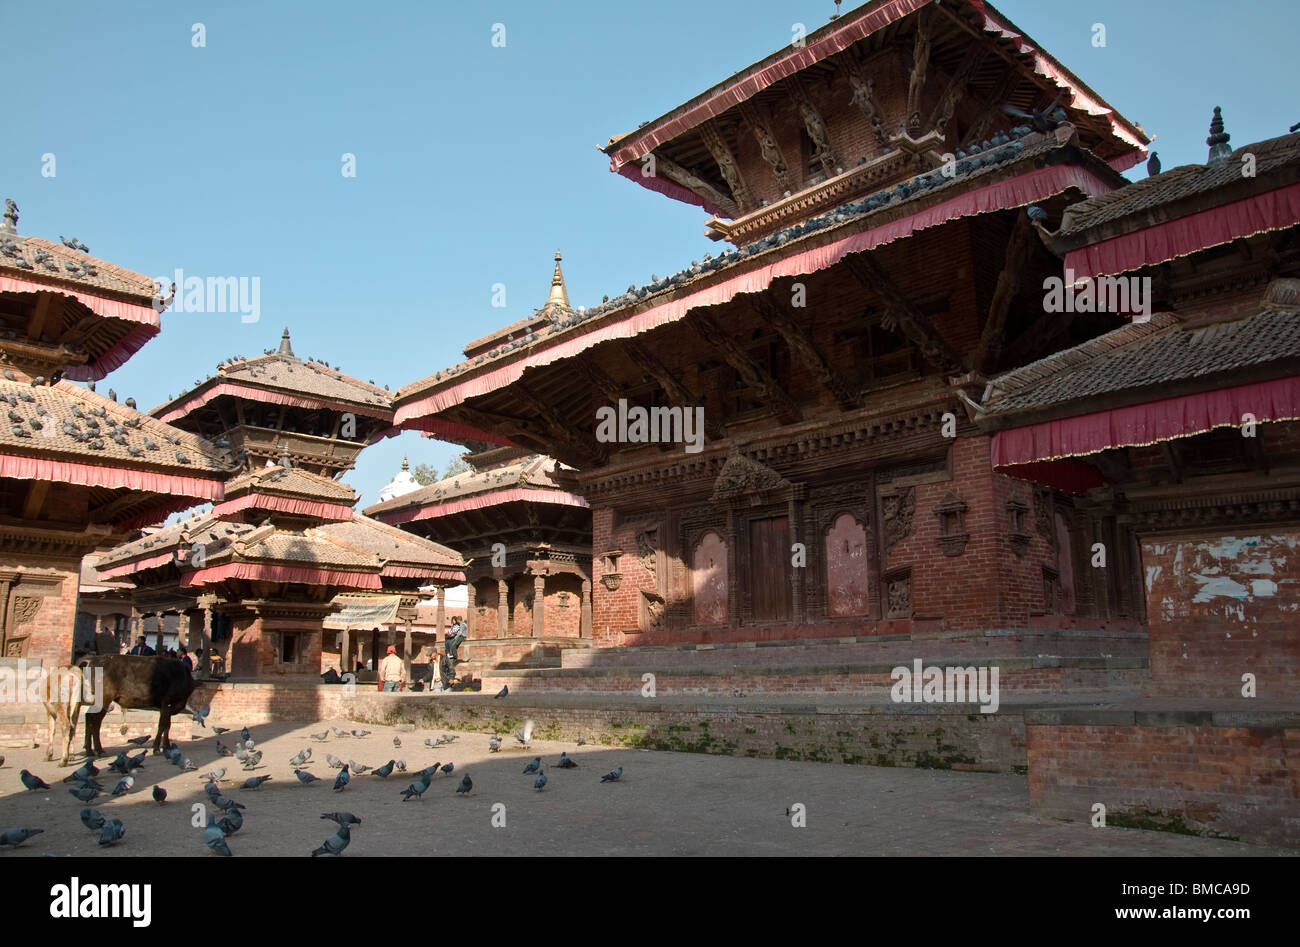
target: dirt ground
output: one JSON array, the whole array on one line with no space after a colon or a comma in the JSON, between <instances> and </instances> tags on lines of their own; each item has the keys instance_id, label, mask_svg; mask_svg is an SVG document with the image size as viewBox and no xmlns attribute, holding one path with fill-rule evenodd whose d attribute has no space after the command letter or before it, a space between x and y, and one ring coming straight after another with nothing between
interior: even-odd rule
<instances>
[{"instance_id":1,"label":"dirt ground","mask_svg":"<svg viewBox=\"0 0 1300 947\"><path fill-rule=\"evenodd\" d=\"M224 793L246 806L244 827L227 841L235 856L307 856L335 830L320 814L343 810L362 818L343 857L402 855L1046 855L1197 856L1296 854L1276 849L1226 841L1041 819L1029 813L1026 777L824 764L608 748L538 740L526 751L505 734L502 752L490 754L485 733L463 733L449 746L428 748L422 742L441 733L367 725L371 735L313 741L308 735L332 725L347 730L361 725L335 720L312 725L270 724L249 728L264 758L252 774L216 754L212 725L234 729L220 739L229 747L238 739L239 721L209 720L205 736L177 743L200 767L188 774L151 755L130 793L117 798L104 795L89 804L107 818L120 818L128 830L123 841L103 849L79 820L81 804L61 782L83 759L64 770L43 760L44 749L0 748L0 831L14 825L46 830L17 849L0 848L0 858L54 855L123 857L133 855L212 857L191 821L191 805L207 803L201 774L225 766ZM336 794L326 753L374 767L395 758L406 760L408 771L383 780L366 772ZM419 770L435 761L455 763L453 775L437 775L422 799L402 802L401 792ZM322 780L303 786L293 775L289 757L310 746L313 756L306 768ZM539 754L549 781L541 793L521 770ZM51 784L51 791L26 792L18 777L25 767ZM104 769L124 740L106 721ZM274 777L256 792L237 788L248 775ZM787 810L802 803L807 827L795 827ZM454 793L466 771L475 786L468 798ZM579 766L566 771L553 766L564 750ZM169 800L161 806L150 799L154 784L165 787ZM602 784L599 776L622 765L622 781ZM97 778L109 793L118 776L105 771Z\"/></svg>"}]
</instances>

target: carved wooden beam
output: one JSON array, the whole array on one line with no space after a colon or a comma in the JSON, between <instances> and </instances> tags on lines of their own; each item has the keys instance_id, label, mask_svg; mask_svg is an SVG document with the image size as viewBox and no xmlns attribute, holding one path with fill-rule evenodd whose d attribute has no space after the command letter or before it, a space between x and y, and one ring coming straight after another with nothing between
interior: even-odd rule
<instances>
[{"instance_id":1,"label":"carved wooden beam","mask_svg":"<svg viewBox=\"0 0 1300 947\"><path fill-rule=\"evenodd\" d=\"M992 121L1002 114L1001 108L1008 100L1020 78L1020 68L1013 64L1003 76L984 107L975 119L966 135L966 141L979 139L985 136Z\"/></svg>"},{"instance_id":2,"label":"carved wooden beam","mask_svg":"<svg viewBox=\"0 0 1300 947\"><path fill-rule=\"evenodd\" d=\"M687 389L669 369L666 365L638 340L633 339L624 342L624 350L631 360L658 383L670 400L679 404L684 408L698 404L701 400ZM725 436L724 430L710 414L706 411L705 434L711 439L719 439Z\"/></svg>"},{"instance_id":3,"label":"carved wooden beam","mask_svg":"<svg viewBox=\"0 0 1300 947\"><path fill-rule=\"evenodd\" d=\"M1183 482L1183 468L1181 448L1175 440L1161 442L1162 453L1171 473L1178 484Z\"/></svg>"},{"instance_id":4,"label":"carved wooden beam","mask_svg":"<svg viewBox=\"0 0 1300 947\"><path fill-rule=\"evenodd\" d=\"M988 51L980 45L972 43L963 59L951 77L930 120L928 127L941 133L951 120L957 104L964 93L972 77L985 60Z\"/></svg>"},{"instance_id":5,"label":"carved wooden beam","mask_svg":"<svg viewBox=\"0 0 1300 947\"><path fill-rule=\"evenodd\" d=\"M536 423L528 419L522 419L479 408L474 408L464 404L460 404L448 409L447 415L453 420L486 432L499 434L508 438L521 446L530 448L544 454L548 452L550 446Z\"/></svg>"},{"instance_id":6,"label":"carved wooden beam","mask_svg":"<svg viewBox=\"0 0 1300 947\"><path fill-rule=\"evenodd\" d=\"M705 181L663 155L657 153L653 155L657 172L706 199L726 216L735 218L741 215L737 203Z\"/></svg>"},{"instance_id":7,"label":"carved wooden beam","mask_svg":"<svg viewBox=\"0 0 1300 947\"><path fill-rule=\"evenodd\" d=\"M857 106L869 124L878 146L885 147L888 143L888 137L883 126L883 113L874 100L874 79L867 76L858 62L847 54L842 63L845 74L854 93L850 103Z\"/></svg>"},{"instance_id":8,"label":"carved wooden beam","mask_svg":"<svg viewBox=\"0 0 1300 947\"><path fill-rule=\"evenodd\" d=\"M1005 342L1005 325L1010 306L1021 288L1031 249L1036 244L1036 232L1026 213L1020 212L1017 216L1012 233L1008 241L1003 268L999 275L978 346L971 360L973 366L978 370L985 371L1000 358Z\"/></svg>"},{"instance_id":9,"label":"carved wooden beam","mask_svg":"<svg viewBox=\"0 0 1300 947\"><path fill-rule=\"evenodd\" d=\"M882 326L888 331L899 331L919 347L923 355L933 364L945 370L953 370L962 367L962 361L937 331L929 318L912 303L879 264L864 253L854 253L844 257L843 263L851 274L866 288L881 297L888 306L881 319Z\"/></svg>"},{"instance_id":10,"label":"carved wooden beam","mask_svg":"<svg viewBox=\"0 0 1300 947\"><path fill-rule=\"evenodd\" d=\"M779 418L786 422L802 419L802 413L797 404L764 367L745 351L723 327L712 316L697 310L687 317L687 321L702 339L719 351L723 358L734 368L746 385L755 391L760 399L771 405Z\"/></svg>"},{"instance_id":11,"label":"carved wooden beam","mask_svg":"<svg viewBox=\"0 0 1300 947\"><path fill-rule=\"evenodd\" d=\"M559 414L550 402L538 395L522 382L516 382L513 387L522 402L538 416L546 434L554 441L567 446L575 456L581 456L599 466L607 459L607 450L595 441L594 436L590 439L580 435L575 427ZM595 429L594 415L585 426L579 425L578 429ZM580 467L588 464L575 464Z\"/></svg>"},{"instance_id":12,"label":"carved wooden beam","mask_svg":"<svg viewBox=\"0 0 1300 947\"><path fill-rule=\"evenodd\" d=\"M1127 454L1127 448L1113 449L1089 455L1083 459L1093 465L1107 478L1118 483L1123 483L1131 479L1132 473Z\"/></svg>"},{"instance_id":13,"label":"carved wooden beam","mask_svg":"<svg viewBox=\"0 0 1300 947\"><path fill-rule=\"evenodd\" d=\"M819 161L823 172L828 178L837 174L841 163L832 145L826 123L816 109L796 75L790 78L790 87L804 121L805 127L814 146L814 158Z\"/></svg>"},{"instance_id":14,"label":"carved wooden beam","mask_svg":"<svg viewBox=\"0 0 1300 947\"><path fill-rule=\"evenodd\" d=\"M731 191L734 201L742 213L746 212L754 206L754 201L739 166L717 127L710 121L702 124L698 129L701 139L719 167L719 170Z\"/></svg>"},{"instance_id":15,"label":"carved wooden beam","mask_svg":"<svg viewBox=\"0 0 1300 947\"><path fill-rule=\"evenodd\" d=\"M780 304L760 293L746 296L760 317L780 333L791 351L800 358L819 384L836 399L840 406L847 409L856 406L860 403L861 392L830 362L816 346L809 332Z\"/></svg>"},{"instance_id":16,"label":"carved wooden beam","mask_svg":"<svg viewBox=\"0 0 1300 947\"><path fill-rule=\"evenodd\" d=\"M906 127L913 134L921 132L920 104L932 48L931 25L932 18L927 11L918 16L916 32L909 71L909 79Z\"/></svg>"},{"instance_id":17,"label":"carved wooden beam","mask_svg":"<svg viewBox=\"0 0 1300 947\"><path fill-rule=\"evenodd\" d=\"M580 357L573 362L574 366L579 374L590 384L594 392L598 392L600 397L613 404L617 404L620 398L626 397L624 391L608 374L590 359Z\"/></svg>"},{"instance_id":18,"label":"carved wooden beam","mask_svg":"<svg viewBox=\"0 0 1300 947\"><path fill-rule=\"evenodd\" d=\"M32 520L37 519L42 508L50 486L51 480L33 480L29 486L23 507L22 514L23 519ZM132 498L138 500L138 496Z\"/></svg>"},{"instance_id":19,"label":"carved wooden beam","mask_svg":"<svg viewBox=\"0 0 1300 947\"><path fill-rule=\"evenodd\" d=\"M757 141L763 158L772 167L780 192L794 192L797 187L778 142L771 130L770 123L763 108L751 100L741 104L739 110Z\"/></svg>"}]
</instances>

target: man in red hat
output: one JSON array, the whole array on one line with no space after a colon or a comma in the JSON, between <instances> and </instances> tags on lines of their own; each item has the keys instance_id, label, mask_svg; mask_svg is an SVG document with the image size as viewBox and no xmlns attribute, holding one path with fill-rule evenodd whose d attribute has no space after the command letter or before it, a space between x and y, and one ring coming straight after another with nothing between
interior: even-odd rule
<instances>
[{"instance_id":1,"label":"man in red hat","mask_svg":"<svg viewBox=\"0 0 1300 947\"><path fill-rule=\"evenodd\" d=\"M380 664L379 675L383 692L398 692L406 682L407 678L405 665L402 659L397 656L395 646L389 644L386 656Z\"/></svg>"}]
</instances>

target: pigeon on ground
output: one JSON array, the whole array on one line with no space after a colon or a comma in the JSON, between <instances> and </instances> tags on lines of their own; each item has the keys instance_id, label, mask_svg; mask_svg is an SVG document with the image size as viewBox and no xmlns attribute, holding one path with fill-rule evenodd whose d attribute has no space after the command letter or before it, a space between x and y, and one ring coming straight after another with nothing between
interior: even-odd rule
<instances>
[{"instance_id":1,"label":"pigeon on ground","mask_svg":"<svg viewBox=\"0 0 1300 947\"><path fill-rule=\"evenodd\" d=\"M243 746L246 750L251 751L255 748L256 742L250 738L250 739L243 741Z\"/></svg>"},{"instance_id":2,"label":"pigeon on ground","mask_svg":"<svg viewBox=\"0 0 1300 947\"><path fill-rule=\"evenodd\" d=\"M322 820L331 820L341 825L362 824L363 821L350 812L333 812L320 815Z\"/></svg>"},{"instance_id":3,"label":"pigeon on ground","mask_svg":"<svg viewBox=\"0 0 1300 947\"><path fill-rule=\"evenodd\" d=\"M221 757L236 755L230 749L223 744L222 744L218 738L215 749Z\"/></svg>"},{"instance_id":4,"label":"pigeon on ground","mask_svg":"<svg viewBox=\"0 0 1300 947\"><path fill-rule=\"evenodd\" d=\"M309 772L299 769L295 769L294 774L300 782L305 785L309 784L315 781L319 781L319 777L314 775Z\"/></svg>"},{"instance_id":5,"label":"pigeon on ground","mask_svg":"<svg viewBox=\"0 0 1300 947\"><path fill-rule=\"evenodd\" d=\"M562 768L566 769L571 768L576 768L577 766L573 759L568 757L566 752L562 752L561 756L557 764L558 768Z\"/></svg>"},{"instance_id":6,"label":"pigeon on ground","mask_svg":"<svg viewBox=\"0 0 1300 947\"><path fill-rule=\"evenodd\" d=\"M407 789L402 791L402 802L408 801L411 797L421 798L425 790L429 787L431 780L431 774L427 773L422 774L420 779L410 784Z\"/></svg>"},{"instance_id":7,"label":"pigeon on ground","mask_svg":"<svg viewBox=\"0 0 1300 947\"><path fill-rule=\"evenodd\" d=\"M332 789L336 792L342 791L346 787L350 780L349 767L345 764L336 778Z\"/></svg>"},{"instance_id":8,"label":"pigeon on ground","mask_svg":"<svg viewBox=\"0 0 1300 947\"><path fill-rule=\"evenodd\" d=\"M310 748L305 748L297 753L290 759L289 764L293 767L300 767L310 759L312 752Z\"/></svg>"},{"instance_id":9,"label":"pigeon on ground","mask_svg":"<svg viewBox=\"0 0 1300 947\"><path fill-rule=\"evenodd\" d=\"M334 835L326 839L320 847L312 851L311 856L315 857L323 854L338 855L347 848L350 843L350 829L348 824L342 824Z\"/></svg>"},{"instance_id":10,"label":"pigeon on ground","mask_svg":"<svg viewBox=\"0 0 1300 947\"><path fill-rule=\"evenodd\" d=\"M110 845L115 843L123 838L125 834L125 828L121 820L117 819L111 819L106 821L101 830L99 841L100 846Z\"/></svg>"},{"instance_id":11,"label":"pigeon on ground","mask_svg":"<svg viewBox=\"0 0 1300 947\"><path fill-rule=\"evenodd\" d=\"M149 742L151 738L147 735L143 735L138 737L130 739L127 742L135 746L142 746Z\"/></svg>"},{"instance_id":12,"label":"pigeon on ground","mask_svg":"<svg viewBox=\"0 0 1300 947\"><path fill-rule=\"evenodd\" d=\"M105 821L102 815L95 809L89 808L81 809L80 817L83 824L86 828L95 831L99 831L102 827Z\"/></svg>"},{"instance_id":13,"label":"pigeon on ground","mask_svg":"<svg viewBox=\"0 0 1300 947\"><path fill-rule=\"evenodd\" d=\"M539 773L534 783L534 789L539 791L543 790L548 778L544 772L539 772Z\"/></svg>"},{"instance_id":14,"label":"pigeon on ground","mask_svg":"<svg viewBox=\"0 0 1300 947\"><path fill-rule=\"evenodd\" d=\"M221 795L220 789L215 782L209 781L204 786L204 791L210 798L214 798L219 795Z\"/></svg>"},{"instance_id":15,"label":"pigeon on ground","mask_svg":"<svg viewBox=\"0 0 1300 947\"><path fill-rule=\"evenodd\" d=\"M350 731L350 732L353 737L359 738L363 738L371 733L369 731L362 729L354 729Z\"/></svg>"},{"instance_id":16,"label":"pigeon on ground","mask_svg":"<svg viewBox=\"0 0 1300 947\"><path fill-rule=\"evenodd\" d=\"M395 760L391 760L382 766L377 768L372 771L372 775L386 779L393 772L395 765Z\"/></svg>"},{"instance_id":17,"label":"pigeon on ground","mask_svg":"<svg viewBox=\"0 0 1300 947\"><path fill-rule=\"evenodd\" d=\"M0 847L8 845L16 848L29 838L35 835L43 833L44 829L34 828L13 827L5 830L0 835Z\"/></svg>"},{"instance_id":18,"label":"pigeon on ground","mask_svg":"<svg viewBox=\"0 0 1300 947\"><path fill-rule=\"evenodd\" d=\"M214 733L218 736L225 733L230 732L229 728L218 727L214 726L213 729Z\"/></svg>"},{"instance_id":19,"label":"pigeon on ground","mask_svg":"<svg viewBox=\"0 0 1300 947\"><path fill-rule=\"evenodd\" d=\"M219 793L218 795L211 797L212 803L224 812L228 812L232 809L246 809L247 807L232 800Z\"/></svg>"},{"instance_id":20,"label":"pigeon on ground","mask_svg":"<svg viewBox=\"0 0 1300 947\"><path fill-rule=\"evenodd\" d=\"M526 720L522 731L517 731L515 734L516 741L526 747L530 746L531 738L535 727L535 723L532 719Z\"/></svg>"},{"instance_id":21,"label":"pigeon on ground","mask_svg":"<svg viewBox=\"0 0 1300 947\"><path fill-rule=\"evenodd\" d=\"M435 738L426 738L424 741L424 745L431 748L435 748L444 744L442 740Z\"/></svg>"},{"instance_id":22,"label":"pigeon on ground","mask_svg":"<svg viewBox=\"0 0 1300 947\"><path fill-rule=\"evenodd\" d=\"M396 760L396 769L398 772L405 773L407 768L405 760Z\"/></svg>"},{"instance_id":23,"label":"pigeon on ground","mask_svg":"<svg viewBox=\"0 0 1300 947\"><path fill-rule=\"evenodd\" d=\"M181 768L183 772L191 772L197 770L198 764L188 757L184 757L176 764Z\"/></svg>"},{"instance_id":24,"label":"pigeon on ground","mask_svg":"<svg viewBox=\"0 0 1300 947\"><path fill-rule=\"evenodd\" d=\"M330 727L330 729L336 737L343 737L349 735L348 732L336 727Z\"/></svg>"},{"instance_id":25,"label":"pigeon on ground","mask_svg":"<svg viewBox=\"0 0 1300 947\"><path fill-rule=\"evenodd\" d=\"M541 761L541 757L535 757L532 761L528 763L522 773L526 775L539 772Z\"/></svg>"},{"instance_id":26,"label":"pigeon on ground","mask_svg":"<svg viewBox=\"0 0 1300 947\"><path fill-rule=\"evenodd\" d=\"M452 734L448 734L444 733L441 738L443 742L449 744L457 739L458 739L458 735Z\"/></svg>"},{"instance_id":27,"label":"pigeon on ground","mask_svg":"<svg viewBox=\"0 0 1300 947\"><path fill-rule=\"evenodd\" d=\"M233 753L234 758L242 763L247 761L249 754L247 750L241 745L237 745L237 746Z\"/></svg>"},{"instance_id":28,"label":"pigeon on ground","mask_svg":"<svg viewBox=\"0 0 1300 947\"><path fill-rule=\"evenodd\" d=\"M225 835L217 823L213 815L209 812L208 823L203 833L204 841L208 848L217 854L224 856L230 856L231 852L225 840Z\"/></svg>"},{"instance_id":29,"label":"pigeon on ground","mask_svg":"<svg viewBox=\"0 0 1300 947\"><path fill-rule=\"evenodd\" d=\"M321 742L325 741L328 737L329 731L328 730L310 734L310 737L314 740Z\"/></svg>"},{"instance_id":30,"label":"pigeon on ground","mask_svg":"<svg viewBox=\"0 0 1300 947\"><path fill-rule=\"evenodd\" d=\"M251 736L250 732L246 726L241 729L241 742L246 743L246 744L251 740Z\"/></svg>"},{"instance_id":31,"label":"pigeon on ground","mask_svg":"<svg viewBox=\"0 0 1300 947\"><path fill-rule=\"evenodd\" d=\"M62 782L69 783L83 781L97 775L99 772L98 768L94 766L93 762L88 762L68 776L63 779Z\"/></svg>"},{"instance_id":32,"label":"pigeon on ground","mask_svg":"<svg viewBox=\"0 0 1300 947\"><path fill-rule=\"evenodd\" d=\"M506 697L509 693L508 689L508 685L503 685L503 687L494 697L494 699L500 699Z\"/></svg>"},{"instance_id":33,"label":"pigeon on ground","mask_svg":"<svg viewBox=\"0 0 1300 947\"><path fill-rule=\"evenodd\" d=\"M152 797L157 803L162 804L166 802L167 794L166 790L159 785L154 785L152 792Z\"/></svg>"},{"instance_id":34,"label":"pigeon on ground","mask_svg":"<svg viewBox=\"0 0 1300 947\"><path fill-rule=\"evenodd\" d=\"M128 770L132 771L143 767L148 755L148 751L142 751L136 756L128 758Z\"/></svg>"},{"instance_id":35,"label":"pigeon on ground","mask_svg":"<svg viewBox=\"0 0 1300 947\"><path fill-rule=\"evenodd\" d=\"M393 745L396 749L401 747L401 742L400 737L394 736L393 741ZM2 763L3 758L0 756L0 763Z\"/></svg>"},{"instance_id":36,"label":"pigeon on ground","mask_svg":"<svg viewBox=\"0 0 1300 947\"><path fill-rule=\"evenodd\" d=\"M263 783L272 779L271 775L261 775L263 776L251 777L245 780L241 788L247 790L255 790L260 788Z\"/></svg>"},{"instance_id":37,"label":"pigeon on ground","mask_svg":"<svg viewBox=\"0 0 1300 947\"><path fill-rule=\"evenodd\" d=\"M129 771L129 766L128 759L125 752L120 752L111 764L109 765L108 770L125 776Z\"/></svg>"},{"instance_id":38,"label":"pigeon on ground","mask_svg":"<svg viewBox=\"0 0 1300 947\"><path fill-rule=\"evenodd\" d=\"M499 737L494 735L489 739L489 752L499 752L501 748L501 741Z\"/></svg>"},{"instance_id":39,"label":"pigeon on ground","mask_svg":"<svg viewBox=\"0 0 1300 947\"><path fill-rule=\"evenodd\" d=\"M85 785L80 788L68 790L71 795L83 802L89 802L103 793L91 785Z\"/></svg>"},{"instance_id":40,"label":"pigeon on ground","mask_svg":"<svg viewBox=\"0 0 1300 947\"><path fill-rule=\"evenodd\" d=\"M343 761L331 754L327 754L326 757L327 764L334 769L341 769L343 765Z\"/></svg>"},{"instance_id":41,"label":"pigeon on ground","mask_svg":"<svg viewBox=\"0 0 1300 947\"><path fill-rule=\"evenodd\" d=\"M454 762L448 762L441 767L441 772L445 775L450 775L454 769Z\"/></svg>"},{"instance_id":42,"label":"pigeon on ground","mask_svg":"<svg viewBox=\"0 0 1300 947\"><path fill-rule=\"evenodd\" d=\"M50 789L50 786L38 777L33 775L28 770L24 769L20 773L20 780L27 789L33 791Z\"/></svg>"},{"instance_id":43,"label":"pigeon on ground","mask_svg":"<svg viewBox=\"0 0 1300 947\"><path fill-rule=\"evenodd\" d=\"M457 794L463 794L468 795L472 788L472 780L467 772L463 777L463 778L457 790L456 789Z\"/></svg>"},{"instance_id":44,"label":"pigeon on ground","mask_svg":"<svg viewBox=\"0 0 1300 947\"><path fill-rule=\"evenodd\" d=\"M350 759L348 762L352 772L360 775L370 769L367 765L358 763Z\"/></svg>"},{"instance_id":45,"label":"pigeon on ground","mask_svg":"<svg viewBox=\"0 0 1300 947\"><path fill-rule=\"evenodd\" d=\"M621 766L616 769L608 773L601 777L601 782L617 781L622 777L623 769Z\"/></svg>"},{"instance_id":46,"label":"pigeon on ground","mask_svg":"<svg viewBox=\"0 0 1300 947\"><path fill-rule=\"evenodd\" d=\"M242 769L246 770L251 770L255 768L259 765L263 755L262 751L256 751L249 754L248 758L244 761Z\"/></svg>"},{"instance_id":47,"label":"pigeon on ground","mask_svg":"<svg viewBox=\"0 0 1300 947\"><path fill-rule=\"evenodd\" d=\"M239 809L233 807L217 823L223 834L228 837L241 829L243 824L243 816Z\"/></svg>"},{"instance_id":48,"label":"pigeon on ground","mask_svg":"<svg viewBox=\"0 0 1300 947\"><path fill-rule=\"evenodd\" d=\"M205 779L208 781L215 783L219 782L224 776L227 770L225 767L207 772Z\"/></svg>"},{"instance_id":49,"label":"pigeon on ground","mask_svg":"<svg viewBox=\"0 0 1300 947\"><path fill-rule=\"evenodd\" d=\"M134 778L128 775L123 777L117 784L110 795L117 797L124 794L132 789L135 782Z\"/></svg>"}]
</instances>

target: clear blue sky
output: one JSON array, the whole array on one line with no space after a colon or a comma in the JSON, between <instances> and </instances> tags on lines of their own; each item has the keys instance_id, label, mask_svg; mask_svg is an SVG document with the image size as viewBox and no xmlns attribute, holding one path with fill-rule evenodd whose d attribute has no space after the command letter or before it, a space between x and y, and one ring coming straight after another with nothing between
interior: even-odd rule
<instances>
[{"instance_id":1,"label":"clear blue sky","mask_svg":"<svg viewBox=\"0 0 1300 947\"><path fill-rule=\"evenodd\" d=\"M0 156L0 196L17 200L23 234L78 237L98 256L146 274L261 277L261 322L244 325L237 314L164 313L162 334L102 383L150 408L209 374L226 356L261 353L289 325L297 354L318 356L363 379L398 387L458 361L462 344L527 314L546 299L554 250L561 249L573 304L590 304L718 248L701 234L706 215L611 174L596 145L659 115L791 41L791 23L820 27L834 9L831 0L662 0L650 5L573 0L545 2L142 2L3 3L0 24L8 64ZM1166 168L1204 159L1211 108L1221 104L1234 147L1283 133L1300 118L1296 58L1300 5L1293 0L1089 0L1002 0L997 8L1152 136ZM413 462L444 464L460 449L408 433L368 449L347 479L370 504L408 451ZM508 309L490 307L493 283L506 284ZM1100 21L1107 29L1107 47L1093 48L1091 26ZM339 173L344 152L356 154L356 178ZM193 23L206 27L206 48L191 46ZM56 155L56 178L41 177L45 153ZM505 48L490 44L496 22L506 24Z\"/></svg>"}]
</instances>

